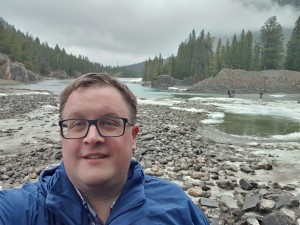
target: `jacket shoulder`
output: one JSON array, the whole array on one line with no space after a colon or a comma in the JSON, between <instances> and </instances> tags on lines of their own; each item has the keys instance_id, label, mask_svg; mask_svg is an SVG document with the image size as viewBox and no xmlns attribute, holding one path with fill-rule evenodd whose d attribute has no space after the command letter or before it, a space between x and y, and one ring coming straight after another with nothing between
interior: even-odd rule
<instances>
[{"instance_id":1,"label":"jacket shoulder","mask_svg":"<svg viewBox=\"0 0 300 225\"><path fill-rule=\"evenodd\" d=\"M178 193L185 194L181 187L175 183L171 181L163 179L157 177L149 176L146 175L145 178L145 189L148 190L152 190L156 192L161 192L170 191L164 194L167 194L165 195L172 194L175 192Z\"/></svg>"},{"instance_id":2,"label":"jacket shoulder","mask_svg":"<svg viewBox=\"0 0 300 225\"><path fill-rule=\"evenodd\" d=\"M155 177L145 176L145 182L144 186L147 205L150 211L150 217L152 221L158 220L159 222L168 221L168 224L186 224L209 225L209 224L203 213L200 209L182 189L180 186L173 182Z\"/></svg>"},{"instance_id":3,"label":"jacket shoulder","mask_svg":"<svg viewBox=\"0 0 300 225\"><path fill-rule=\"evenodd\" d=\"M26 214L28 215L30 209L36 208L39 203L38 202L39 197L38 186L34 183L26 183L21 188L17 188L6 190L0 191L0 220L1 224L14 224L13 220L14 221L21 221L26 218Z\"/></svg>"}]
</instances>

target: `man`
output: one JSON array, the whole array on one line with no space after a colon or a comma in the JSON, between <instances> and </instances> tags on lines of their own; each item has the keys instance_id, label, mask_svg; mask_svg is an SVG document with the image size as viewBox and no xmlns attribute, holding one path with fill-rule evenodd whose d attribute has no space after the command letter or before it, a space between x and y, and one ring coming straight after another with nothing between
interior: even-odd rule
<instances>
[{"instance_id":1,"label":"man","mask_svg":"<svg viewBox=\"0 0 300 225\"><path fill-rule=\"evenodd\" d=\"M137 105L136 98L127 86L106 74L97 74L91 73L78 78L65 88L61 95L60 110L60 131L62 138L62 149L63 161L58 167L45 171L39 178L38 182L25 184L21 189L4 190L0 192L0 224L33 224L40 225L47 224L64 225L75 224L81 225L102 224L132 225L163 224L169 225L174 224L186 225L190 224L207 225L208 221L200 210L178 186L167 181L145 175L139 163L132 159L132 154L136 149L136 139L139 129L136 116L137 112Z\"/></svg>"}]
</instances>

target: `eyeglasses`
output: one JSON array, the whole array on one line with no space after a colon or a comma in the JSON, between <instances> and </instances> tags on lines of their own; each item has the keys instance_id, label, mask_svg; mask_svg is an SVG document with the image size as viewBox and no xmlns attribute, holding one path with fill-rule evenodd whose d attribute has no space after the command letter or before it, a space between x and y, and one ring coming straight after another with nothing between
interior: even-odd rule
<instances>
[{"instance_id":1,"label":"eyeglasses","mask_svg":"<svg viewBox=\"0 0 300 225\"><path fill-rule=\"evenodd\" d=\"M79 119L74 119L60 120L59 123L61 130L62 137L66 139L78 139L86 137L89 131L89 129L91 125L95 125L100 136L105 137L119 137L125 134L125 127L126 123L130 125L130 127L134 125L130 123L127 118L111 117L104 117L95 120Z\"/></svg>"}]
</instances>

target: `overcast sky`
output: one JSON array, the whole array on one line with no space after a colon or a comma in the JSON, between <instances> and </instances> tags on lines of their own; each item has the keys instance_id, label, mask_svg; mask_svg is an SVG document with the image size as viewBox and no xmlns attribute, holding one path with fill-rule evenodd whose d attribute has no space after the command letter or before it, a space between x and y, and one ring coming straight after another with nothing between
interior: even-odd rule
<instances>
[{"instance_id":1,"label":"overcast sky","mask_svg":"<svg viewBox=\"0 0 300 225\"><path fill-rule=\"evenodd\" d=\"M289 5L280 7L273 2L277 0L87 0L83 1L77 0L8 0L0 6L0 16L7 22L23 32L39 38L41 42L47 42L49 46L53 47L57 44L69 53L86 56L92 61L101 63L105 65L120 66L138 63L161 53L164 58L177 53L179 44L186 39L193 29L195 29L197 37L203 28L205 33L210 32L213 37L228 36L230 39L235 32L238 36L243 29L248 30L259 30L270 16L276 16L279 23L284 27L289 27L293 28L297 19L300 15L300 9Z\"/></svg>"}]
</instances>

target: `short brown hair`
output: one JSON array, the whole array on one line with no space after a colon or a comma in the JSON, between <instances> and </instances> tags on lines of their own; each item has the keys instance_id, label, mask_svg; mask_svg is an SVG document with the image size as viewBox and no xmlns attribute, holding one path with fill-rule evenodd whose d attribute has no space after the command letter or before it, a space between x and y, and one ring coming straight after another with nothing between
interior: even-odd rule
<instances>
[{"instance_id":1,"label":"short brown hair","mask_svg":"<svg viewBox=\"0 0 300 225\"><path fill-rule=\"evenodd\" d=\"M62 116L63 111L65 107L67 101L71 93L81 87L84 87L107 86L116 88L122 95L128 106L131 118L129 118L131 123L136 123L137 107L137 101L135 96L129 88L123 83L116 78L113 77L105 73L89 73L81 76L77 78L73 81L64 89L60 95L60 100L59 115L60 119L63 119Z\"/></svg>"}]
</instances>

